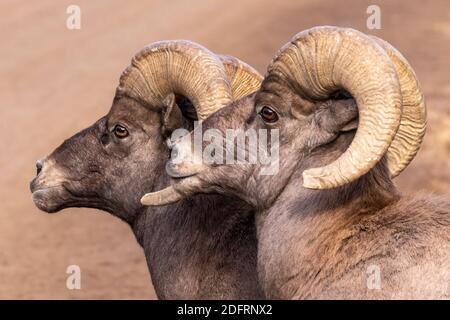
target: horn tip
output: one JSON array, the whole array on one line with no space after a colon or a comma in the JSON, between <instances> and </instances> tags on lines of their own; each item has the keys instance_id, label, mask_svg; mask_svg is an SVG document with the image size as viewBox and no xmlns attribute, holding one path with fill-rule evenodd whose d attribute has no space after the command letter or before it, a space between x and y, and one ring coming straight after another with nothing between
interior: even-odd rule
<instances>
[{"instance_id":1,"label":"horn tip","mask_svg":"<svg viewBox=\"0 0 450 320\"><path fill-rule=\"evenodd\" d=\"M145 194L140 200L141 204L145 206L160 206L174 203L180 201L183 197L172 188L174 187L167 187L167 188L159 191Z\"/></svg>"},{"instance_id":2,"label":"horn tip","mask_svg":"<svg viewBox=\"0 0 450 320\"><path fill-rule=\"evenodd\" d=\"M323 177L320 176L320 172L318 175L317 169L321 168L317 168L313 169L305 170L302 175L303 177L303 187L310 189L320 190L321 189L328 189L333 187L333 185Z\"/></svg>"},{"instance_id":3,"label":"horn tip","mask_svg":"<svg viewBox=\"0 0 450 320\"><path fill-rule=\"evenodd\" d=\"M140 200L141 204L145 206L156 206L159 205L155 202L157 202L154 196L154 193L146 193Z\"/></svg>"}]
</instances>

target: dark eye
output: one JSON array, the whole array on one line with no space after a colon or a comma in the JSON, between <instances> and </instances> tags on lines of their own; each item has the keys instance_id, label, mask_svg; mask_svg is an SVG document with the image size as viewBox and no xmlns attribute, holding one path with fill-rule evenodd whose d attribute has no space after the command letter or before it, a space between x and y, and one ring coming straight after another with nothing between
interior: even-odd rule
<instances>
[{"instance_id":1,"label":"dark eye","mask_svg":"<svg viewBox=\"0 0 450 320\"><path fill-rule=\"evenodd\" d=\"M126 138L129 134L128 130L123 126L118 124L114 127L113 133L114 131L115 136L120 139Z\"/></svg>"},{"instance_id":2,"label":"dark eye","mask_svg":"<svg viewBox=\"0 0 450 320\"><path fill-rule=\"evenodd\" d=\"M259 114L265 122L269 123L273 123L277 121L278 121L278 114L271 108L267 106L265 106L260 110Z\"/></svg>"}]
</instances>

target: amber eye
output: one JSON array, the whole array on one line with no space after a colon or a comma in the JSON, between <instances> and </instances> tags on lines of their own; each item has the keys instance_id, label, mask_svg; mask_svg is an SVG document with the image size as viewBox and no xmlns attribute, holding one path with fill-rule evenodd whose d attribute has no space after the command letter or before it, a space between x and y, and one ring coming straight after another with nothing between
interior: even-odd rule
<instances>
[{"instance_id":1,"label":"amber eye","mask_svg":"<svg viewBox=\"0 0 450 320\"><path fill-rule=\"evenodd\" d=\"M259 113L263 120L268 123L273 123L277 121L278 119L278 114L271 108L267 106L264 106L260 111Z\"/></svg>"},{"instance_id":2,"label":"amber eye","mask_svg":"<svg viewBox=\"0 0 450 320\"><path fill-rule=\"evenodd\" d=\"M113 130L116 137L122 139L128 136L129 134L128 130L124 127L121 125L117 124L114 128L114 130Z\"/></svg>"}]
</instances>

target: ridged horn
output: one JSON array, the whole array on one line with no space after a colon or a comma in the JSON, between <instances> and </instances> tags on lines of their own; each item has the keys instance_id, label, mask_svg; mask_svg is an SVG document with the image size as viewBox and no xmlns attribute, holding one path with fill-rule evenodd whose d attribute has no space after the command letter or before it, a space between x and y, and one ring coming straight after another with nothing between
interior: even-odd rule
<instances>
[{"instance_id":1,"label":"ridged horn","mask_svg":"<svg viewBox=\"0 0 450 320\"><path fill-rule=\"evenodd\" d=\"M254 68L242 61L232 56L226 55L218 55L225 68L232 90L233 100L237 100L249 94L254 92L259 89L263 78Z\"/></svg>"},{"instance_id":2,"label":"ridged horn","mask_svg":"<svg viewBox=\"0 0 450 320\"><path fill-rule=\"evenodd\" d=\"M170 204L177 202L183 199L183 196L176 192L174 188L170 186L162 190L150 193L145 194L140 200L140 201L142 205L151 206L158 206Z\"/></svg>"},{"instance_id":3,"label":"ridged horn","mask_svg":"<svg viewBox=\"0 0 450 320\"><path fill-rule=\"evenodd\" d=\"M391 177L394 178L404 170L416 155L422 142L426 128L426 107L424 97L415 73L410 65L400 52L387 42L374 36L371 36L388 54L396 69L400 84L402 97L402 114L399 128L387 152L387 163Z\"/></svg>"},{"instance_id":4,"label":"ridged horn","mask_svg":"<svg viewBox=\"0 0 450 320\"><path fill-rule=\"evenodd\" d=\"M400 123L402 101L399 82L395 68L388 55L374 40L360 32L352 29L325 26L309 29L298 34L278 52L268 69L268 75L262 85L263 91L266 82L279 81L286 83L298 94L307 99L318 100L325 99L338 90L344 89L352 95L358 105L359 115L359 125L354 138L348 149L337 159L326 166L303 171L303 183L306 188L323 189L337 187L353 181L373 168L386 152L394 138Z\"/></svg>"},{"instance_id":5,"label":"ridged horn","mask_svg":"<svg viewBox=\"0 0 450 320\"><path fill-rule=\"evenodd\" d=\"M198 119L202 120L232 101L232 91L223 65L218 57L207 49L193 42L182 40L156 42L147 46L133 57L131 64L122 75L116 93L116 97L126 95L137 100L147 106L160 107L164 98L171 93L180 94L190 100L197 112Z\"/></svg>"}]
</instances>

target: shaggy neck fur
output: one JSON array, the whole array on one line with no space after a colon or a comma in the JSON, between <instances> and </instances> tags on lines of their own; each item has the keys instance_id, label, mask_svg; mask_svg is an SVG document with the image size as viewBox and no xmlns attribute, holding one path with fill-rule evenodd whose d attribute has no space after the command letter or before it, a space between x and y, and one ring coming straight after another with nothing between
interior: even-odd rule
<instances>
[{"instance_id":1,"label":"shaggy neck fur","mask_svg":"<svg viewBox=\"0 0 450 320\"><path fill-rule=\"evenodd\" d=\"M257 257L256 252L257 246L254 213L244 202L228 197L216 195L198 195L172 205L163 207L149 207L135 219L133 229L139 242L143 246L155 289L161 299L260 299L264 297L258 282L256 270Z\"/></svg>"},{"instance_id":2,"label":"shaggy neck fur","mask_svg":"<svg viewBox=\"0 0 450 320\"><path fill-rule=\"evenodd\" d=\"M361 255L346 245L349 239L365 229L364 224L359 225L360 221L373 215L398 200L400 196L388 175L385 161L381 161L376 167L356 181L336 189L322 190L312 190L303 188L301 174L307 168L324 164L330 161L330 155L336 159L351 141L352 134L345 134L332 144L316 150L305 159L301 163L287 185L272 205L257 216L258 239L263 239L259 244L258 254L259 270L265 291L273 297L281 298L312 298L317 292L324 293L331 280L334 281L355 264L361 263ZM362 259L370 258L370 254ZM297 198L291 195L298 194Z\"/></svg>"}]
</instances>

